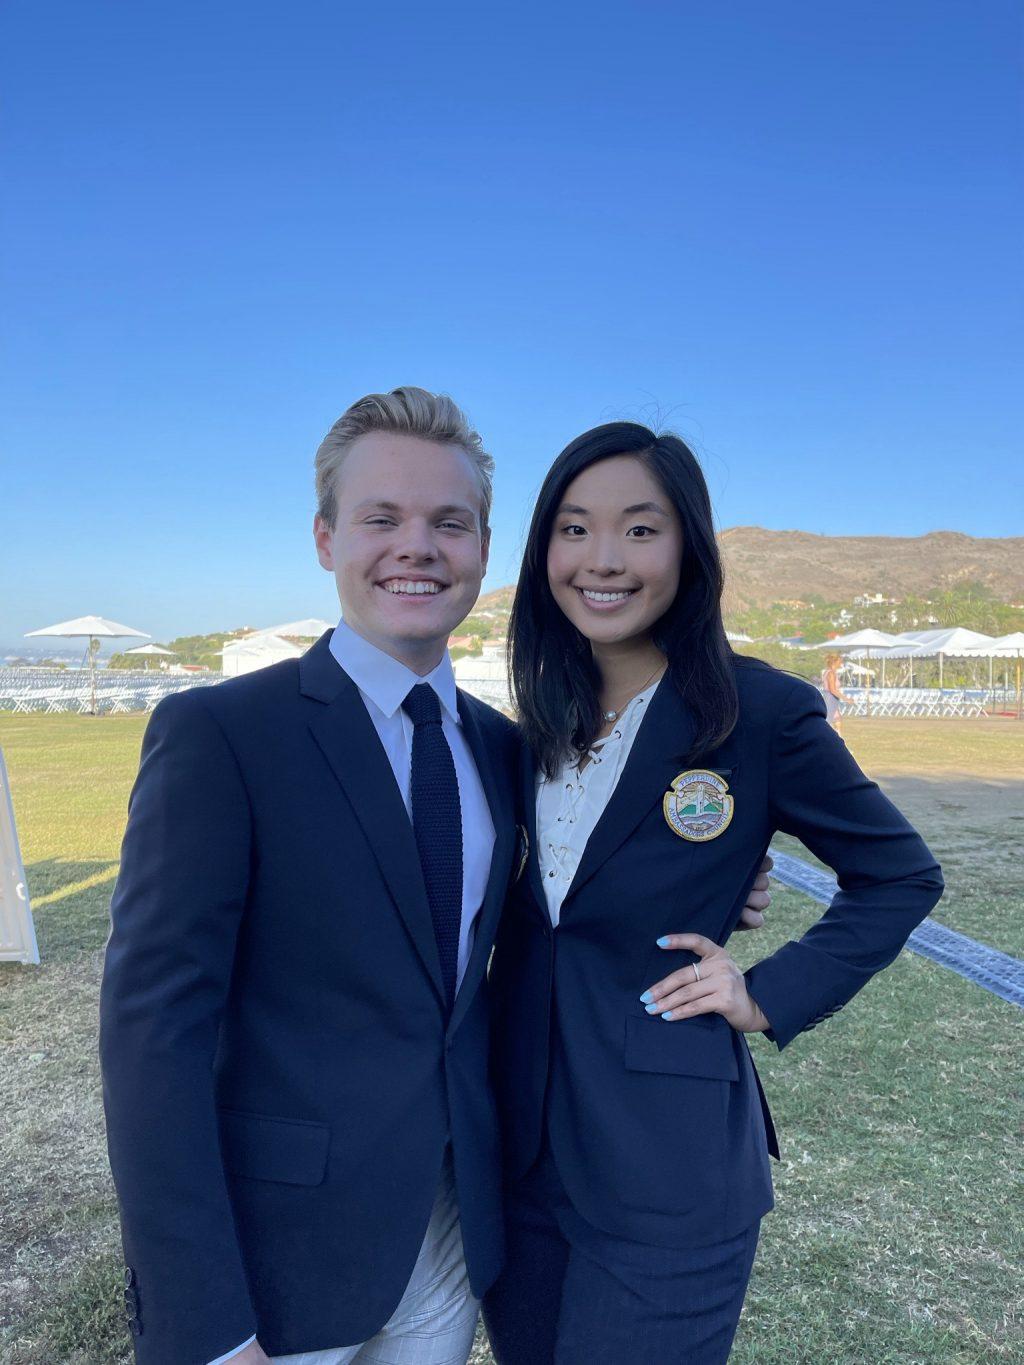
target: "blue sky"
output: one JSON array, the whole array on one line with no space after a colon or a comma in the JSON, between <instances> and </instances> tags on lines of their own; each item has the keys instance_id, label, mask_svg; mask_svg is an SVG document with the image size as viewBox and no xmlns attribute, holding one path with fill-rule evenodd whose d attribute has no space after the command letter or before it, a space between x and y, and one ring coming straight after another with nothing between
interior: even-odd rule
<instances>
[{"instance_id":1,"label":"blue sky","mask_svg":"<svg viewBox=\"0 0 1024 1365\"><path fill-rule=\"evenodd\" d=\"M492 587L514 578L526 515L547 464L578 431L614 417L659 421L689 438L704 463L720 526L751 524L837 534L1023 533L1020 429L1022 193L1020 18L1012 0L857 3L597 3L356 7L334 3L7 0L0 13L2 256L0 644L51 621L96 611L162 637L336 612L332 583L312 556L312 452L331 421L359 394L408 382L450 391L468 411L498 459Z\"/></svg>"}]
</instances>

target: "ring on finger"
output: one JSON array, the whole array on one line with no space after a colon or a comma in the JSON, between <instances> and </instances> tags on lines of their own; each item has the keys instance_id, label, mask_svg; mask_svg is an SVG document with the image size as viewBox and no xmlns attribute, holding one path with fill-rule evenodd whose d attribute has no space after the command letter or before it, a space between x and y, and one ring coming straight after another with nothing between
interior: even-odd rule
<instances>
[{"instance_id":1,"label":"ring on finger","mask_svg":"<svg viewBox=\"0 0 1024 1365\"><path fill-rule=\"evenodd\" d=\"M695 974L695 984L701 980L699 965L695 963L691 964Z\"/></svg>"}]
</instances>

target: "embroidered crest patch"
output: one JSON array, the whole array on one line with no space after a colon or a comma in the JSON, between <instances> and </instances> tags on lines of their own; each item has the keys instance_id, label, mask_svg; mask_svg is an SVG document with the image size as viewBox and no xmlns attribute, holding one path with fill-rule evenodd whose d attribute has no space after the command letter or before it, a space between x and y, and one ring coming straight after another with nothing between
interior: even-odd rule
<instances>
[{"instance_id":1,"label":"embroidered crest patch","mask_svg":"<svg viewBox=\"0 0 1024 1365\"><path fill-rule=\"evenodd\" d=\"M676 777L664 797L663 808L666 821L674 833L689 841L702 842L717 838L728 826L734 814L734 799L728 792L728 783L717 773L707 770L688 770Z\"/></svg>"}]
</instances>

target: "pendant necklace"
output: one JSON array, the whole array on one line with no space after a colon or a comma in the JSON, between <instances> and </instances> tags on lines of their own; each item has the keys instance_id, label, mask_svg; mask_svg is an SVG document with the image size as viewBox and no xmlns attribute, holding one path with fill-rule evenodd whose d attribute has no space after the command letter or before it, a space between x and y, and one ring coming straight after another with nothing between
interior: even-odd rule
<instances>
[{"instance_id":1,"label":"pendant necklace","mask_svg":"<svg viewBox=\"0 0 1024 1365\"><path fill-rule=\"evenodd\" d=\"M605 722L610 723L617 720L625 708L633 699L647 688L647 687L664 667L663 663L659 663L657 667L645 681L622 705L619 709L606 710L602 713Z\"/></svg>"}]
</instances>

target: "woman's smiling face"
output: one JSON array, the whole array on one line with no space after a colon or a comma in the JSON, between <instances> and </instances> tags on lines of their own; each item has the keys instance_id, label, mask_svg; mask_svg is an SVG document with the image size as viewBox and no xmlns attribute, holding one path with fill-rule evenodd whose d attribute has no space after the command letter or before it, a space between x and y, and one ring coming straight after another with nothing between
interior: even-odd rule
<instances>
[{"instance_id":1,"label":"woman's smiling face","mask_svg":"<svg viewBox=\"0 0 1024 1365\"><path fill-rule=\"evenodd\" d=\"M552 595L562 611L584 636L598 647L646 637L674 601L679 585L683 545L682 529L678 514L659 483L640 459L629 454L603 459L583 471L568 485L553 523L547 558L547 572Z\"/></svg>"}]
</instances>

